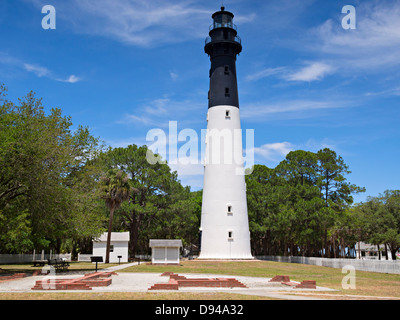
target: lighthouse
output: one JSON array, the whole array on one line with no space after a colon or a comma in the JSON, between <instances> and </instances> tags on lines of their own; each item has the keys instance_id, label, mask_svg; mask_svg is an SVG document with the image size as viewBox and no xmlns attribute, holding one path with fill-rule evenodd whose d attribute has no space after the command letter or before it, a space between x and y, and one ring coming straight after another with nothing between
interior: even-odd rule
<instances>
[{"instance_id":1,"label":"lighthouse","mask_svg":"<svg viewBox=\"0 0 400 320\"><path fill-rule=\"evenodd\" d=\"M207 128L205 154L203 194L200 233L200 252L199 259L252 259L250 244L250 236L248 218L242 142L236 69L236 57L242 50L241 40L237 34L237 28L233 21L234 15L223 7L219 10L212 15L213 22L209 29L209 35L206 39L204 49L210 58L211 66L209 74L210 82L208 97Z\"/></svg>"}]
</instances>

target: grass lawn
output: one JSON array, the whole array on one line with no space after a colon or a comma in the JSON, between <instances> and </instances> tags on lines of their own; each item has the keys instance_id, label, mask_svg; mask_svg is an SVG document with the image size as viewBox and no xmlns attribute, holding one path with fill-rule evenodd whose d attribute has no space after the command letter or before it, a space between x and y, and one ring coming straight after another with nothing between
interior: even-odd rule
<instances>
[{"instance_id":1,"label":"grass lawn","mask_svg":"<svg viewBox=\"0 0 400 320\"><path fill-rule=\"evenodd\" d=\"M339 290L335 292L326 292L327 296L336 295L341 296L345 295L379 297L392 297L400 299L400 275L375 273L371 272L356 271L356 290L343 290L341 283L344 276L339 269L317 266L299 264L264 261L201 261L191 260L181 262L180 266L162 266L143 263L117 271L120 272L152 272L159 273L167 271L178 273L197 273L262 277L270 278L276 275L288 275L293 281L316 280L318 286L326 287ZM227 293L181 293L177 292L165 293L119 293L79 293L0 293L0 299L21 299L25 300L58 299L97 299L106 300L110 299L165 300L199 300L264 299L256 296L235 295ZM31 272L37 268L26 265L1 265L0 273L13 272ZM74 271L94 271L94 265L90 263L83 263L71 262L69 270ZM99 264L98 268L102 269L116 264ZM318 295L324 295L318 291Z\"/></svg>"},{"instance_id":2,"label":"grass lawn","mask_svg":"<svg viewBox=\"0 0 400 320\"><path fill-rule=\"evenodd\" d=\"M162 266L141 264L121 270L121 272L160 272L169 271L177 273L207 273L271 278L276 275L288 275L293 281L316 280L318 286L326 287L338 290L336 293L329 292L329 294L352 295L400 298L400 274L386 274L360 271L356 271L356 290L346 290L342 288L342 280L345 275L341 273L341 269L301 264L264 261L200 261L193 260L189 261L182 261L180 266Z\"/></svg>"}]
</instances>

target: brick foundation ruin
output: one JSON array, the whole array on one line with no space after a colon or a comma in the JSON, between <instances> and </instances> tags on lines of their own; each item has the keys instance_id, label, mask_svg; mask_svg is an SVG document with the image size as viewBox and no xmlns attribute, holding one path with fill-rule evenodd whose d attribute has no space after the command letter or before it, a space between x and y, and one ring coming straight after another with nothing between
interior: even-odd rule
<instances>
[{"instance_id":1,"label":"brick foundation ruin","mask_svg":"<svg viewBox=\"0 0 400 320\"><path fill-rule=\"evenodd\" d=\"M31 290L92 290L92 287L98 287L109 286L112 282L111 275L118 275L114 272L95 272L87 274L82 277L73 279L55 279L41 280L37 280L35 286Z\"/></svg>"},{"instance_id":2,"label":"brick foundation ruin","mask_svg":"<svg viewBox=\"0 0 400 320\"><path fill-rule=\"evenodd\" d=\"M167 283L159 283L155 284L147 290L177 290L183 287L205 287L209 288L211 287L215 287L222 288L220 287L229 288L238 287L247 288L247 286L242 283L234 278L187 278L183 276L170 272L165 272L160 276L169 276L170 278Z\"/></svg>"}]
</instances>

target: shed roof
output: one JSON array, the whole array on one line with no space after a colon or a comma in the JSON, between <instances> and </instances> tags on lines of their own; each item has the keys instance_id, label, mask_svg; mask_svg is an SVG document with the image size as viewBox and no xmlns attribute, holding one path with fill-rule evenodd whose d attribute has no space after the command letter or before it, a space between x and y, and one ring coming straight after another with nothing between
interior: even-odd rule
<instances>
[{"instance_id":1,"label":"shed roof","mask_svg":"<svg viewBox=\"0 0 400 320\"><path fill-rule=\"evenodd\" d=\"M163 239L150 239L149 244L150 247L182 247L182 240L177 239L173 240Z\"/></svg>"},{"instance_id":2,"label":"shed roof","mask_svg":"<svg viewBox=\"0 0 400 320\"><path fill-rule=\"evenodd\" d=\"M129 232L111 232L111 241L114 242L128 242L129 240ZM108 233L106 232L105 232L98 238L94 239L94 241L99 242L106 242Z\"/></svg>"}]
</instances>

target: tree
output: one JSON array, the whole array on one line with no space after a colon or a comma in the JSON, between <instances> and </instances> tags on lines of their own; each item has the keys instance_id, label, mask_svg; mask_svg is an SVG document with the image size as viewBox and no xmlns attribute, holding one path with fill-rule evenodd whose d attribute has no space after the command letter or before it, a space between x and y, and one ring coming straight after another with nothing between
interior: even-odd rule
<instances>
[{"instance_id":1,"label":"tree","mask_svg":"<svg viewBox=\"0 0 400 320\"><path fill-rule=\"evenodd\" d=\"M115 169L110 169L107 174L101 177L101 185L100 190L101 198L105 200L105 203L110 212L109 219L107 239L106 250L106 254L105 263L109 263L110 247L111 238L112 226L114 211L119 208L124 201L128 200L131 190L129 183L129 179L123 171Z\"/></svg>"},{"instance_id":2,"label":"tree","mask_svg":"<svg viewBox=\"0 0 400 320\"><path fill-rule=\"evenodd\" d=\"M72 124L71 117L63 116L60 108L52 108L47 114L42 104L42 99L38 99L33 92L29 93L16 104L6 99L6 88L0 85L0 207L2 222L0 226L0 251L5 253L18 252L50 247L59 251L63 240L73 237L90 236L98 233L101 222L101 211L93 192L96 179L99 173L99 167L90 163L91 159L95 158L102 147L99 140L91 135L88 128L79 126L72 133L71 128Z\"/></svg>"},{"instance_id":3,"label":"tree","mask_svg":"<svg viewBox=\"0 0 400 320\"><path fill-rule=\"evenodd\" d=\"M356 193L365 192L365 188L357 186L348 182L344 175L350 174L351 172L341 156L338 156L335 151L325 148L317 152L318 164L317 170L319 174L317 185L320 189L322 198L325 204L323 219L321 222L323 226L324 255L334 256L333 243L329 239L329 230L346 210L353 203L353 199L352 195Z\"/></svg>"},{"instance_id":4,"label":"tree","mask_svg":"<svg viewBox=\"0 0 400 320\"><path fill-rule=\"evenodd\" d=\"M317 169L318 165L316 153L300 150L290 152L282 162L275 169L278 175L285 181L279 191L287 195L285 204L280 211L292 217L292 226L290 231L292 240L299 246L301 255L316 255L320 249L321 231L320 227L322 215L321 210L323 206L320 193L316 183L318 179L318 174ZM295 250L292 245L291 253Z\"/></svg>"},{"instance_id":5,"label":"tree","mask_svg":"<svg viewBox=\"0 0 400 320\"><path fill-rule=\"evenodd\" d=\"M254 165L252 174L246 176L247 197L252 246L253 254L283 254L315 256L325 255L330 256L335 256L339 248L339 242L341 250L346 244L342 241L348 238L344 235L351 232L343 225L348 218L345 213L353 202L352 194L365 190L346 181L345 175L349 173L348 167L340 156L330 149L323 149L316 153L300 150L290 152L282 162L275 168L271 169L261 165ZM353 241L349 236L349 241Z\"/></svg>"},{"instance_id":6,"label":"tree","mask_svg":"<svg viewBox=\"0 0 400 320\"><path fill-rule=\"evenodd\" d=\"M395 254L400 248L400 190L386 190L384 193L376 197L369 197L366 202L357 206L357 209L360 221L362 221L362 229L361 240L378 246L382 244L386 245L389 249L393 258L395 259Z\"/></svg>"},{"instance_id":7,"label":"tree","mask_svg":"<svg viewBox=\"0 0 400 320\"><path fill-rule=\"evenodd\" d=\"M190 189L183 187L178 179L177 173L172 171L167 164L158 163L152 164L147 161L147 155L152 152L145 146L130 145L125 148L118 148L110 149L101 156L107 168L117 168L127 173L131 185L135 191L130 196L129 201L123 203L118 211L121 218L121 228L130 232L129 252L132 257L137 253L140 247L141 251L148 247L148 237L158 237L169 238L182 237L184 242L193 240L197 235L199 220L195 214L196 206L191 197Z\"/></svg>"},{"instance_id":8,"label":"tree","mask_svg":"<svg viewBox=\"0 0 400 320\"><path fill-rule=\"evenodd\" d=\"M334 207L335 210L341 211L343 210L353 203L353 199L352 194L363 192L365 192L365 188L357 186L346 181L345 175L352 173L348 169L349 167L345 163L342 157L337 155L335 151L325 148L317 152L318 164L317 170L319 174L317 184L321 191L322 198L324 199L326 207Z\"/></svg>"},{"instance_id":9,"label":"tree","mask_svg":"<svg viewBox=\"0 0 400 320\"><path fill-rule=\"evenodd\" d=\"M279 198L276 193L277 179L274 170L262 165L255 165L252 169L252 173L245 176L246 182L249 222L249 226L251 237L251 241L253 254L274 254L272 251L271 245L276 243L277 236L276 231L277 224L275 222L279 207Z\"/></svg>"}]
</instances>

